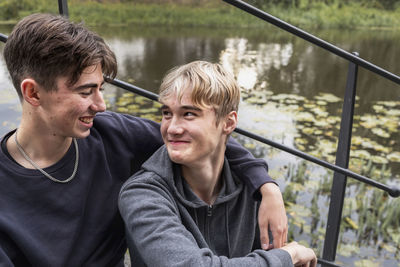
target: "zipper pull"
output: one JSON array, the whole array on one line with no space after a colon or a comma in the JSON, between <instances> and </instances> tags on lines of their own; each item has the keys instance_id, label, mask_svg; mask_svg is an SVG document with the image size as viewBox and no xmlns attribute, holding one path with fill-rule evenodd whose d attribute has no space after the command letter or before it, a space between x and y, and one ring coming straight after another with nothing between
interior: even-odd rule
<instances>
[{"instance_id":1,"label":"zipper pull","mask_svg":"<svg viewBox=\"0 0 400 267\"><path fill-rule=\"evenodd\" d=\"M207 216L210 217L212 216L212 212L213 206L211 205L209 205L207 209Z\"/></svg>"}]
</instances>

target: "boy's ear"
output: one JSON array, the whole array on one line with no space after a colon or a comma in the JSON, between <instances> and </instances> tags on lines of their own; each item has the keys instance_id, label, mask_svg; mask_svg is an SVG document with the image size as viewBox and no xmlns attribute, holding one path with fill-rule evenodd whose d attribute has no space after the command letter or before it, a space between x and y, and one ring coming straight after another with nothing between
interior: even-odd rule
<instances>
[{"instance_id":1,"label":"boy's ear","mask_svg":"<svg viewBox=\"0 0 400 267\"><path fill-rule=\"evenodd\" d=\"M226 114L225 120L224 129L223 129L226 134L228 135L233 132L237 125L238 120L237 119L237 112L235 111L231 111L227 116Z\"/></svg>"},{"instance_id":2,"label":"boy's ear","mask_svg":"<svg viewBox=\"0 0 400 267\"><path fill-rule=\"evenodd\" d=\"M40 104L40 99L38 89L39 86L35 80L30 78L25 78L21 83L21 91L23 99L29 103L34 106L39 106Z\"/></svg>"}]
</instances>

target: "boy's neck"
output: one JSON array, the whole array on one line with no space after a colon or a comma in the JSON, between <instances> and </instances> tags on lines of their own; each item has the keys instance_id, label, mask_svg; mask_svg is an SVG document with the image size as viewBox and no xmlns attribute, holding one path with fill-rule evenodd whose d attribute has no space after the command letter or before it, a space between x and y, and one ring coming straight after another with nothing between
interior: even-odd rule
<instances>
[{"instance_id":1,"label":"boy's neck","mask_svg":"<svg viewBox=\"0 0 400 267\"><path fill-rule=\"evenodd\" d=\"M210 205L214 203L220 191L222 186L222 182L221 175L223 167L224 161L224 152L217 157L208 159L190 166L186 165L182 165L182 174L184 178L191 188L196 195L205 202Z\"/></svg>"},{"instance_id":2,"label":"boy's neck","mask_svg":"<svg viewBox=\"0 0 400 267\"><path fill-rule=\"evenodd\" d=\"M23 119L17 130L7 141L7 149L16 162L27 168L34 168L23 156L17 147L15 140L15 135L17 135L17 141L25 152L40 168L45 168L54 164L60 160L67 152L72 142L72 138L58 138L42 132L34 127L32 127L32 123L26 123Z\"/></svg>"}]
</instances>

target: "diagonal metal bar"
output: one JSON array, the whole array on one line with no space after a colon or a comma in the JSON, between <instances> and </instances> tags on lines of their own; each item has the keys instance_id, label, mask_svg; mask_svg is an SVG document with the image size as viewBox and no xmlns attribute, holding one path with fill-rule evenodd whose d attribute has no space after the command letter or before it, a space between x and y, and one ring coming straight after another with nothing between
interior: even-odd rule
<instances>
[{"instance_id":1,"label":"diagonal metal bar","mask_svg":"<svg viewBox=\"0 0 400 267\"><path fill-rule=\"evenodd\" d=\"M235 131L250 138L292 154L304 159L310 161L319 165L353 178L357 180L373 186L388 192L390 196L395 197L400 197L400 189L396 187L391 187L366 177L353 172L345 168L340 167L317 158L303 152L272 141L263 137L239 128L236 128Z\"/></svg>"},{"instance_id":2,"label":"diagonal metal bar","mask_svg":"<svg viewBox=\"0 0 400 267\"><path fill-rule=\"evenodd\" d=\"M303 39L327 50L335 54L364 68L380 75L400 85L400 77L388 71L350 53L342 49L300 29L267 13L248 4L242 1L238 0L222 0L232 5L257 17L270 23Z\"/></svg>"},{"instance_id":3,"label":"diagonal metal bar","mask_svg":"<svg viewBox=\"0 0 400 267\"><path fill-rule=\"evenodd\" d=\"M6 40L7 42L8 36L4 35L5 34L0 33L0 41L4 42L5 44Z\"/></svg>"},{"instance_id":4,"label":"diagonal metal bar","mask_svg":"<svg viewBox=\"0 0 400 267\"><path fill-rule=\"evenodd\" d=\"M335 263L331 261L323 260L325 259L318 258L318 263L320 264L324 264L324 266L335 267L340 267L342 266L338 265Z\"/></svg>"},{"instance_id":5,"label":"diagonal metal bar","mask_svg":"<svg viewBox=\"0 0 400 267\"><path fill-rule=\"evenodd\" d=\"M105 78L106 81L116 86L129 91L133 93L135 93L148 98L155 101L158 101L158 95L156 94L141 88L133 85L129 83L116 79L111 79Z\"/></svg>"}]
</instances>

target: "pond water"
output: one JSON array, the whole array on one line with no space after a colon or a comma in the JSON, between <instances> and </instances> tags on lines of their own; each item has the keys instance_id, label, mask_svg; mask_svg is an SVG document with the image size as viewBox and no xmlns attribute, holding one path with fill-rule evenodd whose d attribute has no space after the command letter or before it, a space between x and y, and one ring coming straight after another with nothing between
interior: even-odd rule
<instances>
[{"instance_id":1,"label":"pond water","mask_svg":"<svg viewBox=\"0 0 400 267\"><path fill-rule=\"evenodd\" d=\"M348 66L348 62L317 47L272 26L267 26L263 29L253 30L193 28L147 28L141 27L95 28L106 40L116 53L119 65L118 78L156 93L161 80L166 71L175 66L199 59L222 63L234 73L242 89L242 99L239 110L239 127L305 152L334 164ZM352 137L350 169L386 184L400 186L400 86L366 70L360 68L357 84L357 98ZM400 216L400 199L393 199L383 192L349 178L347 188L339 243L336 261L345 266L398 266L400 259ZM319 257L322 253L333 172L242 136L234 134L237 139L257 156L265 159L269 163L271 176L277 180L283 192L290 223L289 237L314 247ZM350 52L356 51L363 58L396 74L400 74L399 31L335 31L331 30L311 33ZM108 85L105 92L108 109L120 112L124 112L160 121L159 104ZM0 135L16 127L20 119L19 102L9 79L3 58L0 58ZM11 28L2 26L0 32L8 34ZM1 52L4 45L0 44Z\"/></svg>"}]
</instances>

